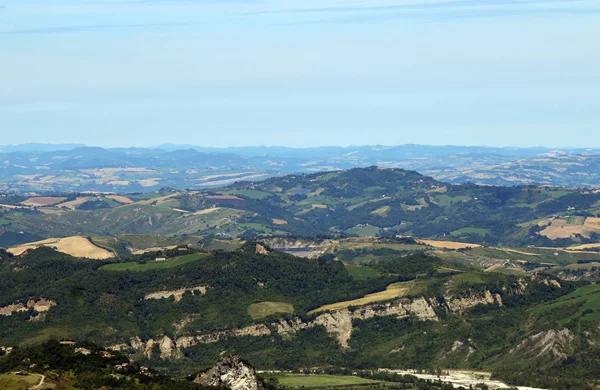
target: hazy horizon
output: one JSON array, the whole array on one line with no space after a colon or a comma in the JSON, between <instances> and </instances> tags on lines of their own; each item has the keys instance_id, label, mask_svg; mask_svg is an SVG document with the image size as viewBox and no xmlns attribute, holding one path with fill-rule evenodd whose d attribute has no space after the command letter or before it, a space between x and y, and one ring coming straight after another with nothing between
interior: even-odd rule
<instances>
[{"instance_id":1,"label":"hazy horizon","mask_svg":"<svg viewBox=\"0 0 600 390\"><path fill-rule=\"evenodd\" d=\"M10 147L15 148L28 146L63 147L68 147L73 148L82 147L112 149L117 149L140 148L144 149L167 148L180 148L184 149L190 147L220 149L249 148L281 148L300 149L323 148L355 148L372 147L389 148L413 146L418 147L434 147L474 148L507 149L558 149L571 150L575 149L590 150L600 150L600 146L556 146L538 145L526 146L504 145L475 145L453 144L438 144L416 143L394 144L355 144L341 145L329 144L325 145L299 146L275 144L271 145L265 144L255 144L232 146L216 146L196 144L178 143L165 143L147 146L131 145L123 145L107 146L74 142L72 143L32 142L23 142L25 143L8 144L0 143L0 148L5 147Z\"/></svg>"}]
</instances>

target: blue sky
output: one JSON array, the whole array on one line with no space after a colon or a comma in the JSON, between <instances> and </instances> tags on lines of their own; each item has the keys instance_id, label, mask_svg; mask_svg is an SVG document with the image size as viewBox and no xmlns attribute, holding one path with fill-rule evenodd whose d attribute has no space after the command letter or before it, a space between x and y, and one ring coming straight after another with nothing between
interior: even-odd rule
<instances>
[{"instance_id":1,"label":"blue sky","mask_svg":"<svg viewBox=\"0 0 600 390\"><path fill-rule=\"evenodd\" d=\"M274 145L298 146L420 143L424 144L586 146L600 147L600 0L516 0L512 1L478 0L246 0L0 0L0 144L35 142L73 142L104 146L149 146L165 143L184 143L211 146Z\"/></svg>"}]
</instances>

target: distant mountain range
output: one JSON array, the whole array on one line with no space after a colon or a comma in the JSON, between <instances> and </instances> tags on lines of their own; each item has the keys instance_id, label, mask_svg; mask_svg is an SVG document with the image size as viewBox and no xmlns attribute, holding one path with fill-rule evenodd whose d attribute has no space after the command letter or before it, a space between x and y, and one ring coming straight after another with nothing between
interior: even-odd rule
<instances>
[{"instance_id":1,"label":"distant mountain range","mask_svg":"<svg viewBox=\"0 0 600 390\"><path fill-rule=\"evenodd\" d=\"M471 183L502 186L533 185L592 188L600 187L600 149L505 148L491 147L407 145L296 148L263 146L220 148L167 144L151 148L103 148L74 144L32 144L0 146L0 191L49 193L66 192L108 192L123 193L155 191L160 188L192 189L218 187L242 180L253 181L294 173L305 173L340 170L371 166L414 170L452 184Z\"/></svg>"}]
</instances>

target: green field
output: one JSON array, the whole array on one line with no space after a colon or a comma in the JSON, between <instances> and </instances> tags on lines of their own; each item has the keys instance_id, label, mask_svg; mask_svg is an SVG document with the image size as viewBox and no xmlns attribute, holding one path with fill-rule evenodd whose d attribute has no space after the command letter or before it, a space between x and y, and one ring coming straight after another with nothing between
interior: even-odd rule
<instances>
[{"instance_id":1,"label":"green field","mask_svg":"<svg viewBox=\"0 0 600 390\"><path fill-rule=\"evenodd\" d=\"M458 236L466 234L475 234L479 235L484 236L491 233L491 229L477 228L470 227L466 227L451 232L451 235Z\"/></svg>"},{"instance_id":2,"label":"green field","mask_svg":"<svg viewBox=\"0 0 600 390\"><path fill-rule=\"evenodd\" d=\"M39 384L41 377L40 375L32 374L19 374L12 373L8 374L4 374L0 375L0 389L7 390L19 390L31 388Z\"/></svg>"},{"instance_id":3,"label":"green field","mask_svg":"<svg viewBox=\"0 0 600 390\"><path fill-rule=\"evenodd\" d=\"M375 236L381 230L378 227L370 225L358 225L354 227L347 230L346 231L347 233L359 236L360 237L366 237Z\"/></svg>"},{"instance_id":4,"label":"green field","mask_svg":"<svg viewBox=\"0 0 600 390\"><path fill-rule=\"evenodd\" d=\"M382 275L377 271L369 267L364 266L350 265L345 265L345 267L351 277L355 280L366 280L376 278Z\"/></svg>"},{"instance_id":5,"label":"green field","mask_svg":"<svg viewBox=\"0 0 600 390\"><path fill-rule=\"evenodd\" d=\"M288 387L292 387L321 388L337 386L362 385L373 385L383 383L379 381L352 376L324 375L311 375L289 374L277 376L280 385Z\"/></svg>"},{"instance_id":6,"label":"green field","mask_svg":"<svg viewBox=\"0 0 600 390\"><path fill-rule=\"evenodd\" d=\"M575 318L584 316L585 320L596 320L600 319L600 285L596 284L581 287L569 294L560 298L553 302L530 310L532 312L536 314L559 318L558 320L559 324L563 325Z\"/></svg>"},{"instance_id":7,"label":"green field","mask_svg":"<svg viewBox=\"0 0 600 390\"><path fill-rule=\"evenodd\" d=\"M267 301L253 304L248 307L248 314L255 320L270 316L275 314L282 313L294 313L294 309L293 305L285 302L273 302Z\"/></svg>"},{"instance_id":8,"label":"green field","mask_svg":"<svg viewBox=\"0 0 600 390\"><path fill-rule=\"evenodd\" d=\"M150 270L171 268L176 267L205 258L209 255L206 253L196 253L179 257L172 260L162 261L152 261L142 264L133 262L129 263L118 263L110 264L100 267L100 270L111 271L146 271Z\"/></svg>"},{"instance_id":9,"label":"green field","mask_svg":"<svg viewBox=\"0 0 600 390\"><path fill-rule=\"evenodd\" d=\"M247 189L245 190L241 190L223 191L222 194L227 195L231 195L243 197L260 200L268 197L272 195L271 193L263 191Z\"/></svg>"}]
</instances>

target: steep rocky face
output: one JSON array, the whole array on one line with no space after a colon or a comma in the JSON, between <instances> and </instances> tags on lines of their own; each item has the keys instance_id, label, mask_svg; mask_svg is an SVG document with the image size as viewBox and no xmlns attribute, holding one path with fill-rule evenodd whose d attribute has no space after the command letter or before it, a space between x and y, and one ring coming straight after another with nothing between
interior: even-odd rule
<instances>
[{"instance_id":1,"label":"steep rocky face","mask_svg":"<svg viewBox=\"0 0 600 390\"><path fill-rule=\"evenodd\" d=\"M365 305L352 310L346 309L337 310L321 314L310 321L304 321L300 318L284 319L268 324L257 324L242 328L205 334L185 335L172 340L166 336L161 336L156 340L150 339L145 342L136 337L130 340L131 349L150 358L153 352L155 345L159 346L161 358L176 358L182 355L181 350L195 345L216 343L230 338L243 337L258 337L276 334L283 337L291 337L299 331L321 325L343 348L348 348L352 334L354 320L365 320L376 317L393 316L397 318L404 318L412 316L419 321L438 321L439 319L434 309L440 309L450 313L462 314L468 309L480 304L494 304L503 305L500 295L486 291L480 294L456 299L448 297L446 303L441 304L435 299L416 298L412 299L402 298L386 303Z\"/></svg>"},{"instance_id":2,"label":"steep rocky face","mask_svg":"<svg viewBox=\"0 0 600 390\"><path fill-rule=\"evenodd\" d=\"M509 351L509 354L522 353L532 358L536 358L546 356L550 356L558 360L565 360L568 356L567 354L570 349L575 337L571 331L567 328L560 330L555 330L553 329L535 334L529 337L520 343L514 348Z\"/></svg>"},{"instance_id":3,"label":"steep rocky face","mask_svg":"<svg viewBox=\"0 0 600 390\"><path fill-rule=\"evenodd\" d=\"M174 290L169 290L159 291L152 293L146 295L144 299L148 300L151 299L166 299L174 296L174 300L177 304L181 300L186 292L190 292L193 294L198 293L202 295L206 295L209 286L197 286L199 287L185 288Z\"/></svg>"},{"instance_id":4,"label":"steep rocky face","mask_svg":"<svg viewBox=\"0 0 600 390\"><path fill-rule=\"evenodd\" d=\"M234 390L264 390L264 383L259 379L254 368L248 363L243 361L239 356L235 355L224 358L220 361L211 369L208 372L200 374L195 378L194 382L204 386L219 387L228 387Z\"/></svg>"},{"instance_id":5,"label":"steep rocky face","mask_svg":"<svg viewBox=\"0 0 600 390\"><path fill-rule=\"evenodd\" d=\"M264 256L269 255L269 251L262 245L257 243L255 249L255 254L266 255Z\"/></svg>"},{"instance_id":6,"label":"steep rocky face","mask_svg":"<svg viewBox=\"0 0 600 390\"><path fill-rule=\"evenodd\" d=\"M365 320L376 317L393 316L397 318L404 318L411 317L418 321L440 321L437 313L442 312L458 315L462 315L468 310L478 305L503 305L502 296L517 295L524 294L530 279L522 279L510 288L503 288L502 295L493 293L487 290L458 297L446 294L441 301L435 298L401 298L385 303L370 304L350 309L344 309L332 311L321 314L309 321L305 321L300 318L283 319L270 323L255 324L242 328L203 334L192 334L182 335L174 339L161 335L156 340L150 339L145 342L136 337L129 341L130 350L137 354L142 354L150 358L157 345L162 358L176 358L182 356L182 350L196 345L216 343L230 338L243 337L258 337L276 335L288 338L305 329L321 326L344 348L348 348L353 330L353 321L358 320ZM546 278L533 279L552 287L560 288L560 284L554 280ZM473 354L472 348L469 344L467 355Z\"/></svg>"},{"instance_id":7,"label":"steep rocky face","mask_svg":"<svg viewBox=\"0 0 600 390\"><path fill-rule=\"evenodd\" d=\"M20 302L10 305L4 307L0 307L0 315L11 316L13 312L18 312L27 311L31 308L38 313L46 312L58 304L55 301L42 298L38 299L40 300L29 299L25 304Z\"/></svg>"},{"instance_id":8,"label":"steep rocky face","mask_svg":"<svg viewBox=\"0 0 600 390\"><path fill-rule=\"evenodd\" d=\"M482 304L486 305L489 304L497 304L502 307L502 297L498 294L493 294L489 291L485 291L482 295L477 295L468 297L456 298L446 298L446 304L449 312L458 313L463 313L467 310L477 305Z\"/></svg>"}]
</instances>

